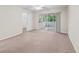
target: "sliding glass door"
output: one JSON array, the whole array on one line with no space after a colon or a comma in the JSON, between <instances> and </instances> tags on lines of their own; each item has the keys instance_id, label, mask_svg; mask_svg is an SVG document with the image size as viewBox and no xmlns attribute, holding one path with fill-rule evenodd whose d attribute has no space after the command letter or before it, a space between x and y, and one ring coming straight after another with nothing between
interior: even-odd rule
<instances>
[{"instance_id":1,"label":"sliding glass door","mask_svg":"<svg viewBox=\"0 0 79 59\"><path fill-rule=\"evenodd\" d=\"M39 19L40 29L42 30L55 31L56 31L56 16L53 14L42 14L44 15L40 15Z\"/></svg>"}]
</instances>

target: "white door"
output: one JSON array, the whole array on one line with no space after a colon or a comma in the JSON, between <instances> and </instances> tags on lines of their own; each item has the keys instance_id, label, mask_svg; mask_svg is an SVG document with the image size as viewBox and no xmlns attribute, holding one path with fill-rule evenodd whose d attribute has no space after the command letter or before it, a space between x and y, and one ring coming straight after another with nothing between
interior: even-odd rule
<instances>
[{"instance_id":1,"label":"white door","mask_svg":"<svg viewBox=\"0 0 79 59\"><path fill-rule=\"evenodd\" d=\"M29 13L27 15L27 22L26 27L27 25L27 31L31 31L32 29L32 15L33 14Z\"/></svg>"},{"instance_id":2,"label":"white door","mask_svg":"<svg viewBox=\"0 0 79 59\"><path fill-rule=\"evenodd\" d=\"M23 27L24 31L26 27L26 31L31 31L32 29L32 14L30 13L24 13L22 14L23 20Z\"/></svg>"}]
</instances>

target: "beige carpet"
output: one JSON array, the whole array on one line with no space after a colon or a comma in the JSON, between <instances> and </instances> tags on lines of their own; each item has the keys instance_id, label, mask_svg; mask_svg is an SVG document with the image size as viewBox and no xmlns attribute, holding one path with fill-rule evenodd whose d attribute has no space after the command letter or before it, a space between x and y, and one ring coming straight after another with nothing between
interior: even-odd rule
<instances>
[{"instance_id":1,"label":"beige carpet","mask_svg":"<svg viewBox=\"0 0 79 59\"><path fill-rule=\"evenodd\" d=\"M53 32L47 31L34 31L30 32L27 32L22 34L15 37L14 37L0 41L0 52L11 53L26 53L24 52L29 53L41 53L39 52L44 53L71 53L75 52L73 47L67 35Z\"/></svg>"}]
</instances>

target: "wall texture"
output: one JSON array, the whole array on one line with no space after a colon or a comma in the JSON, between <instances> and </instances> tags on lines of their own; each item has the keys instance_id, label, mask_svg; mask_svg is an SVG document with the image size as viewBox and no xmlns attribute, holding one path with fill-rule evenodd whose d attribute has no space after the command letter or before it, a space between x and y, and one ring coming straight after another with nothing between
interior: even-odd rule
<instances>
[{"instance_id":1,"label":"wall texture","mask_svg":"<svg viewBox=\"0 0 79 59\"><path fill-rule=\"evenodd\" d=\"M24 11L16 6L0 6L0 40L11 37L18 34L22 33L23 24L22 17L22 12Z\"/></svg>"},{"instance_id":2,"label":"wall texture","mask_svg":"<svg viewBox=\"0 0 79 59\"><path fill-rule=\"evenodd\" d=\"M67 7L63 9L60 14L60 32L63 33L68 33L68 18L67 20L68 16L67 17L68 13Z\"/></svg>"},{"instance_id":3,"label":"wall texture","mask_svg":"<svg viewBox=\"0 0 79 59\"><path fill-rule=\"evenodd\" d=\"M69 14L69 26L68 29L69 27L68 33L69 31L69 36L74 46L76 51L79 52L79 6L75 5L76 6L72 5L74 6L69 6L68 10Z\"/></svg>"}]
</instances>

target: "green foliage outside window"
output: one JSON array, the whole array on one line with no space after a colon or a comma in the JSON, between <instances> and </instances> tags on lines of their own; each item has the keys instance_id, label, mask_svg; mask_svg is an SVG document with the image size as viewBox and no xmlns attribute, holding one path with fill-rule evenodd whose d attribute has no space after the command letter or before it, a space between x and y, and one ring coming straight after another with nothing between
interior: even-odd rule
<instances>
[{"instance_id":1,"label":"green foliage outside window","mask_svg":"<svg viewBox=\"0 0 79 59\"><path fill-rule=\"evenodd\" d=\"M56 19L56 16L55 16L47 15L49 16L44 16L40 17L39 22L53 22L54 21L55 23Z\"/></svg>"}]
</instances>

